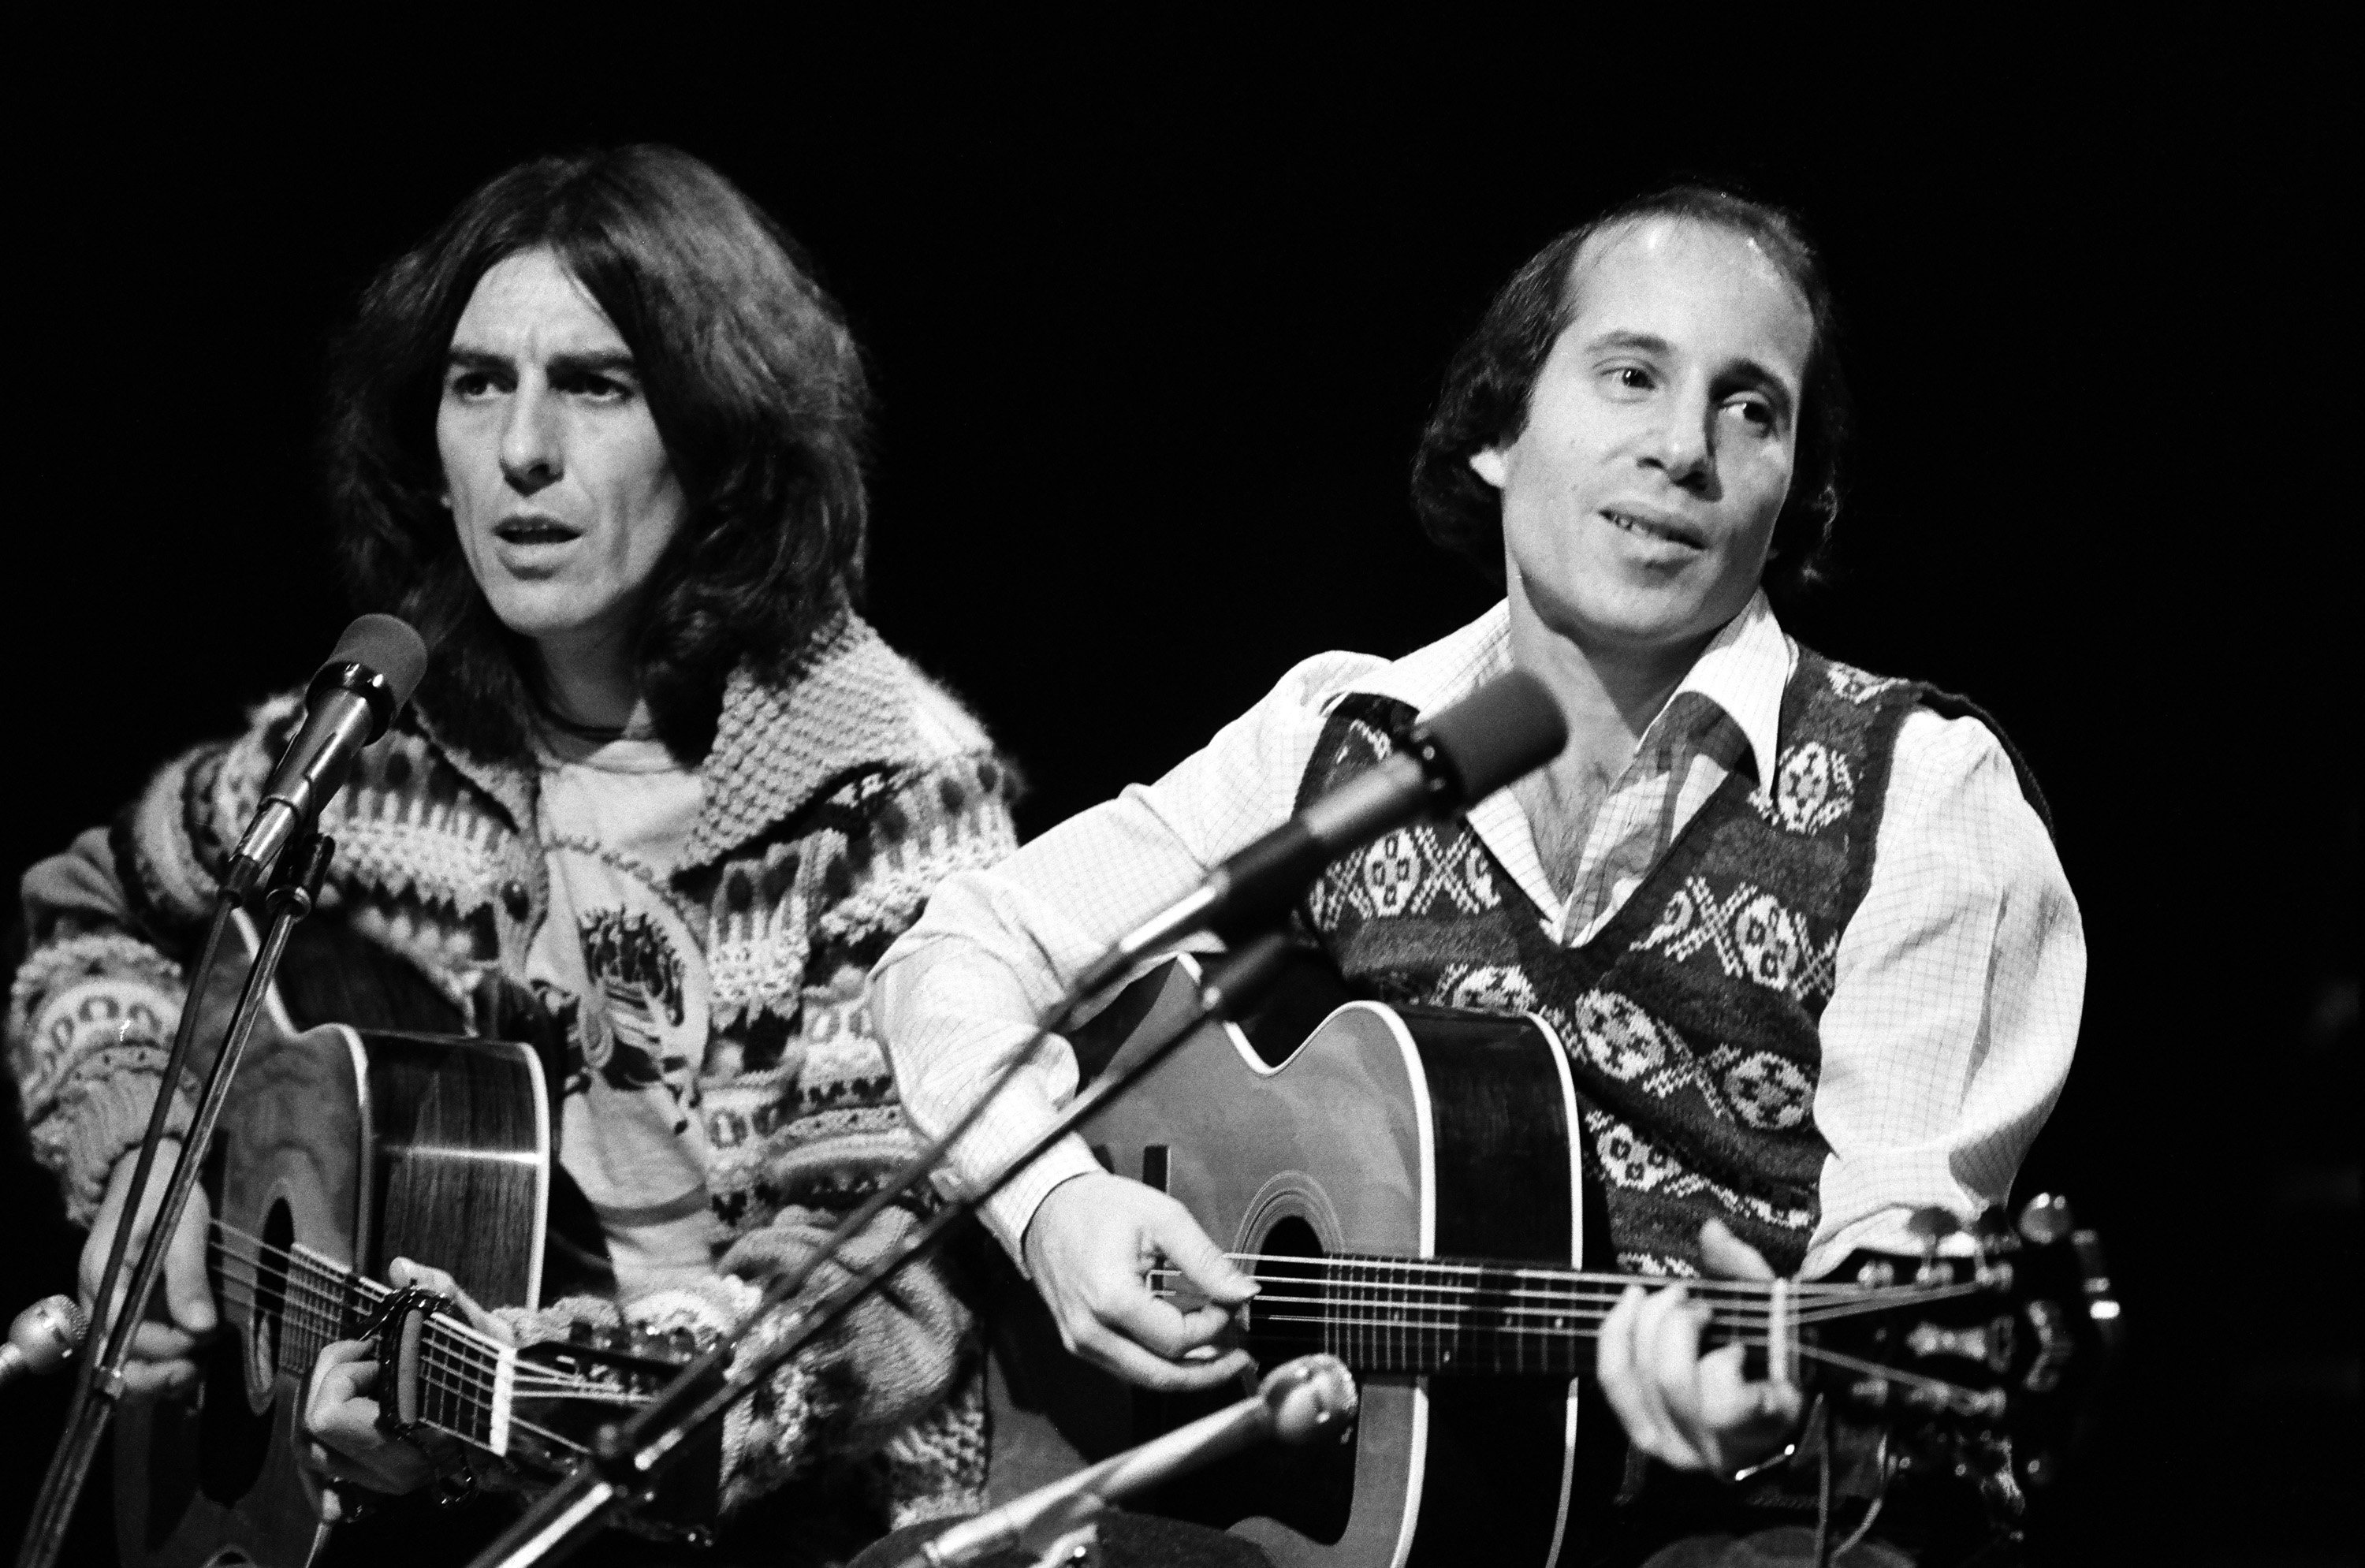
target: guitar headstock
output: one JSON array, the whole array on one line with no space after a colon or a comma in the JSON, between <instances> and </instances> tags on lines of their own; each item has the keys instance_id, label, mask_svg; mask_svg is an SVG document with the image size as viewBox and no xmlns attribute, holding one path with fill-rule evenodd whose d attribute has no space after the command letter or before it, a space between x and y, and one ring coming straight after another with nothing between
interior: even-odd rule
<instances>
[{"instance_id":1,"label":"guitar headstock","mask_svg":"<svg viewBox=\"0 0 2365 1568\"><path fill-rule=\"evenodd\" d=\"M600 1327L577 1323L566 1339L540 1341L519 1349L516 1406L524 1438L513 1439L512 1453L555 1477L574 1468L595 1445L600 1429L654 1399L703 1348L689 1328L658 1333L633 1326ZM667 1470L652 1495L637 1500L621 1522L636 1535L700 1543L708 1538L718 1503L720 1435Z\"/></svg>"},{"instance_id":2,"label":"guitar headstock","mask_svg":"<svg viewBox=\"0 0 2365 1568\"><path fill-rule=\"evenodd\" d=\"M577 1457L564 1444L589 1445L600 1428L651 1400L698 1352L695 1338L687 1328L661 1334L630 1326L597 1326L578 1322L570 1326L568 1338L539 1341L519 1349L517 1360L522 1374L516 1403L538 1428L565 1443L544 1443L554 1452L553 1473L565 1472Z\"/></svg>"},{"instance_id":3,"label":"guitar headstock","mask_svg":"<svg viewBox=\"0 0 2365 1568\"><path fill-rule=\"evenodd\" d=\"M1802 1357L1817 1387L1843 1408L1887 1425L1899 1462L1938 1468L1980 1481L1995 1502L2016 1514L2026 1489L2049 1486L2079 1440L2121 1337L2120 1312L2094 1232L2078 1227L2066 1199L2047 1194L2030 1201L2014 1224L1992 1208L1966 1231L1942 1211L1924 1211L1912 1225L1926 1248L1921 1255L1859 1253L1825 1282L1857 1287L1855 1299L1801 1300Z\"/></svg>"}]
</instances>

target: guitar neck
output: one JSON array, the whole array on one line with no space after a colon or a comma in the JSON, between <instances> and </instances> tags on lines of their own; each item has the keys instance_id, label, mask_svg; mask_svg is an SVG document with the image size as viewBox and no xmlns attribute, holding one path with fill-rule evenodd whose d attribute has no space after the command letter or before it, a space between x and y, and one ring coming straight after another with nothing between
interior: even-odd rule
<instances>
[{"instance_id":1,"label":"guitar neck","mask_svg":"<svg viewBox=\"0 0 2365 1568\"><path fill-rule=\"evenodd\" d=\"M1263 1289L1247 1306L1248 1332L1258 1338L1335 1355L1358 1372L1398 1373L1467 1372L1571 1376L1590 1375L1602 1323L1630 1288L1671 1282L1618 1274L1491 1262L1331 1255L1316 1259L1236 1255L1233 1261L1255 1274ZM1894 1305L1915 1293L1788 1282L1687 1281L1709 1315L1702 1335L1704 1344L1739 1343L1760 1350L1796 1379L1802 1338L1818 1321Z\"/></svg>"},{"instance_id":2,"label":"guitar neck","mask_svg":"<svg viewBox=\"0 0 2365 1568\"><path fill-rule=\"evenodd\" d=\"M246 1305L250 1321L266 1325L273 1364L302 1383L329 1343L363 1337L396 1291L301 1246L275 1248L215 1222L211 1227L216 1279L229 1297ZM517 1392L518 1364L514 1350L452 1316L435 1314L420 1323L417 1351L416 1418L498 1458L510 1459L520 1428L512 1407ZM393 1374L381 1367L381 1388Z\"/></svg>"}]
</instances>

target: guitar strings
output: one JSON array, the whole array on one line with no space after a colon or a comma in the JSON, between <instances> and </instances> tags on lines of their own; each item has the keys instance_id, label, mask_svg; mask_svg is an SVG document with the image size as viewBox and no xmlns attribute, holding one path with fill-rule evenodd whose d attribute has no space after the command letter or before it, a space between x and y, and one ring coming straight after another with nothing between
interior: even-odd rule
<instances>
[{"instance_id":1,"label":"guitar strings","mask_svg":"<svg viewBox=\"0 0 2365 1568\"><path fill-rule=\"evenodd\" d=\"M1888 1383L1922 1390L1955 1404L1977 1399L1977 1392L1945 1380L1886 1366L1815 1345L1793 1342L1792 1346L1802 1358L1818 1361ZM1276 1314L1270 1322L1311 1325L1326 1330L1325 1344L1335 1345L1342 1341L1384 1358L1389 1350L1400 1348L1385 1343L1392 1337L1424 1326L1407 1326L1394 1320ZM1514 1327L1496 1331L1498 1338L1508 1339L1515 1349L1513 1356L1493 1358L1498 1365L1507 1360L1523 1367L1529 1359L1522 1348L1540 1339L1547 1348L1572 1344L1583 1334L1566 1335ZM1774 1338L1743 1333L1731 1342L1758 1349L1774 1349Z\"/></svg>"},{"instance_id":2,"label":"guitar strings","mask_svg":"<svg viewBox=\"0 0 2365 1568\"><path fill-rule=\"evenodd\" d=\"M1817 1346L1801 1345L1799 1350L1801 1355L1889 1383L1903 1384L1938 1394L1951 1403L1976 1400L1978 1392L1942 1379L1890 1368Z\"/></svg>"},{"instance_id":3,"label":"guitar strings","mask_svg":"<svg viewBox=\"0 0 2365 1568\"><path fill-rule=\"evenodd\" d=\"M1350 1254L1315 1256L1242 1253L1226 1254L1233 1262L1317 1268L1329 1271L1325 1277L1343 1283L1362 1274L1375 1283L1409 1286L1413 1282L1379 1276L1426 1274L1461 1280L1490 1273L1507 1275L1549 1291L1590 1287L1621 1292L1629 1286L1681 1282L1699 1294L1732 1294L1761 1301L1769 1297L1774 1283L1765 1282L1648 1276L1497 1263L1415 1259L1376 1259ZM1812 1281L1790 1282L1793 1304L1849 1305L1867 1299L1928 1299L1931 1292L1968 1292L1980 1288L1972 1283L1859 1285L1838 1282Z\"/></svg>"},{"instance_id":4,"label":"guitar strings","mask_svg":"<svg viewBox=\"0 0 2365 1568\"><path fill-rule=\"evenodd\" d=\"M212 1223L216 1230L246 1242L256 1256L275 1256L289 1262L289 1284L297 1284L296 1267L310 1270L313 1276L300 1282L315 1296L332 1300L340 1311L346 1307L350 1294L357 1294L364 1306L375 1306L394 1294L394 1288L359 1274L302 1248L281 1248L266 1243L259 1237L218 1219ZM460 1318L445 1316L434 1320L450 1332L497 1353L507 1347L505 1342ZM238 1256L218 1238L215 1245L227 1257Z\"/></svg>"},{"instance_id":5,"label":"guitar strings","mask_svg":"<svg viewBox=\"0 0 2365 1568\"><path fill-rule=\"evenodd\" d=\"M450 1377L433 1361L423 1361L420 1380L421 1391L443 1395L454 1408L450 1411L438 1411L422 1399L422 1417L437 1427L486 1448L491 1424L493 1403L480 1384ZM565 1386L547 1390L518 1390L518 1395L532 1398L574 1398L611 1404L634 1405L645 1402L644 1397L612 1390L581 1389ZM581 1444L512 1411L510 1420L510 1427L578 1451L586 1451ZM445 1415L481 1420L485 1430L479 1431L454 1424Z\"/></svg>"},{"instance_id":6,"label":"guitar strings","mask_svg":"<svg viewBox=\"0 0 2365 1568\"><path fill-rule=\"evenodd\" d=\"M1392 1279L1366 1265L1330 1271L1327 1260L1293 1257L1269 1260L1301 1266L1310 1271L1266 1278L1258 1303L1317 1305L1354 1299L1359 1292L1378 1292L1413 1310L1460 1311L1455 1296L1482 1297L1507 1304L1497 1311L1555 1314L1601 1302L1614 1305L1627 1288L1653 1282L1643 1276L1562 1274L1546 1271L1496 1269L1469 1265L1431 1265L1426 1271L1445 1277L1418 1281ZM1968 1282L1931 1285L1825 1288L1809 1301L1792 1303L1791 1318L1803 1326L1974 1294L1982 1287ZM1718 1313L1746 1318L1775 1316L1771 1283L1761 1282L1667 1281L1683 1284ZM1171 1294L1179 1271L1164 1264L1148 1271L1153 1288ZM1495 1284L1460 1282L1490 1272L1507 1275L1522 1283ZM1301 1297L1273 1292L1274 1283L1317 1289L1323 1295ZM1737 1298L1713 1299L1734 1290L1743 1293Z\"/></svg>"},{"instance_id":7,"label":"guitar strings","mask_svg":"<svg viewBox=\"0 0 2365 1568\"><path fill-rule=\"evenodd\" d=\"M1452 1295L1541 1299L1547 1305L1510 1305L1488 1309L1495 1316L1577 1318L1576 1324L1488 1324L1487 1331L1522 1347L1532 1339L1562 1344L1597 1334L1610 1307L1644 1277L1432 1260L1237 1253L1232 1261L1325 1270L1323 1276L1293 1278L1289 1283L1328 1288L1325 1294L1299 1296L1266 1291L1254 1299L1260 1307L1312 1307L1312 1313L1266 1312L1268 1323L1314 1326L1348 1339L1451 1331L1462 1325L1463 1306ZM375 1305L395 1292L305 1249L275 1246L250 1231L216 1219L210 1251L222 1261L255 1271L250 1280L223 1275L225 1292L239 1291L250 1311L264 1297L266 1258L285 1261L276 1282L284 1319L292 1310L299 1331L334 1340L354 1309ZM1979 1287L1971 1283L1875 1287L1806 1282L1794 1290L1826 1299L1797 1302L1792 1320L1802 1325L1971 1294ZM499 1374L430 1340L421 1340L420 1384L458 1405L458 1415L489 1420ZM1771 1349L1773 1337L1752 1338L1747 1330L1753 1316L1772 1316L1769 1285L1762 1282L1685 1280L1687 1288L1703 1295L1728 1294L1736 1298L1709 1304L1740 1319L1710 1322L1741 1330L1735 1343ZM645 1403L646 1396L592 1385L519 1361L512 1365L512 1397L577 1399L630 1406ZM1956 1403L1976 1394L1945 1380L1903 1372L1815 1345L1799 1344L1800 1356ZM460 1319L438 1316L427 1326L495 1357L512 1348ZM510 1425L561 1449L588 1453L586 1446L513 1413ZM1384 1318L1351 1315L1379 1304L1351 1299L1356 1290L1394 1290L1395 1315ZM1491 1272L1520 1282L1509 1287L1462 1282ZM430 1416L429 1422L483 1447L482 1437ZM1180 1271L1166 1265L1148 1271L1152 1280L1178 1278ZM1402 1275L1432 1276L1417 1283Z\"/></svg>"},{"instance_id":8,"label":"guitar strings","mask_svg":"<svg viewBox=\"0 0 2365 1568\"><path fill-rule=\"evenodd\" d=\"M310 1271L313 1278L306 1282L319 1294L335 1296L342 1305L347 1291L357 1292L368 1305L376 1305L394 1294L394 1288L358 1273L302 1247L286 1248L271 1245L260 1237L217 1218L212 1226L225 1237L235 1237L249 1245L253 1254L285 1260L289 1263L291 1283L297 1267ZM493 1350L503 1348L503 1342L459 1318L439 1318L451 1331ZM329 1282L325 1286L317 1282L323 1278Z\"/></svg>"},{"instance_id":9,"label":"guitar strings","mask_svg":"<svg viewBox=\"0 0 2365 1568\"><path fill-rule=\"evenodd\" d=\"M1224 1255L1234 1263L1261 1263L1462 1275L1497 1272L1549 1281L1621 1288L1658 1277L1609 1272L1566 1270L1544 1265L1469 1260L1443 1260L1339 1253L1314 1255L1234 1252ZM1709 1289L1762 1293L1770 1289L1770 1282L1687 1278L1685 1282ZM1794 1282L1794 1291L1802 1294L1852 1294L1875 1288L1829 1281Z\"/></svg>"},{"instance_id":10,"label":"guitar strings","mask_svg":"<svg viewBox=\"0 0 2365 1568\"><path fill-rule=\"evenodd\" d=\"M513 1363L512 1391L528 1397L569 1398L617 1404L644 1403L646 1396L618 1391L521 1361ZM443 1386L466 1388L489 1399L498 1383L498 1372L446 1351L431 1338L421 1343L424 1367L449 1374L440 1380ZM353 1337L344 1331L346 1301L340 1293L331 1307L318 1301L294 1304L298 1327L319 1337L321 1342ZM250 1307L264 1288L259 1282L244 1282ZM253 1261L224 1249L222 1260L254 1267ZM438 1318L430 1323L430 1331L457 1327L453 1319ZM315 1297L323 1294L312 1287Z\"/></svg>"},{"instance_id":11,"label":"guitar strings","mask_svg":"<svg viewBox=\"0 0 2365 1568\"><path fill-rule=\"evenodd\" d=\"M1473 1307L1491 1316L1559 1317L1606 1313L1617 1305L1623 1294L1541 1291L1474 1286L1429 1285L1391 1288L1384 1282L1307 1279L1269 1280L1250 1305L1377 1308L1392 1306L1405 1313L1436 1315L1447 1319L1470 1313ZM1966 1286L1899 1293L1880 1299L1824 1303L1797 1308L1788 1316L1803 1327L1973 1294L1977 1287ZM1705 1299L1716 1323L1771 1323L1777 1314L1769 1302ZM1152 1291L1168 1297L1181 1293L1172 1283L1156 1283ZM1272 1288L1277 1283L1307 1288L1316 1294L1296 1294Z\"/></svg>"},{"instance_id":12,"label":"guitar strings","mask_svg":"<svg viewBox=\"0 0 2365 1568\"><path fill-rule=\"evenodd\" d=\"M375 1303L355 1300L352 1285L382 1300L391 1290L361 1277L336 1271L337 1285L327 1286L291 1270L282 1285L283 1313L294 1312L299 1326L330 1340L354 1337L343 1331L353 1307ZM430 1334L443 1333L475 1343L462 1345L457 1355L430 1338L422 1342L421 1350L429 1365L455 1373L479 1390L491 1390L496 1384L497 1373L469 1361L465 1352L480 1347L495 1359L510 1348L458 1319L440 1316L430 1321ZM514 1391L538 1397L569 1397L621 1403L640 1403L646 1396L622 1393L521 1361L514 1364ZM215 1251L221 1261L262 1271L264 1265L218 1240ZM319 1271L335 1266L255 1241L255 1252L281 1254ZM266 1288L259 1277L244 1283L257 1299ZM223 1226L225 1231L237 1235L236 1227Z\"/></svg>"}]
</instances>

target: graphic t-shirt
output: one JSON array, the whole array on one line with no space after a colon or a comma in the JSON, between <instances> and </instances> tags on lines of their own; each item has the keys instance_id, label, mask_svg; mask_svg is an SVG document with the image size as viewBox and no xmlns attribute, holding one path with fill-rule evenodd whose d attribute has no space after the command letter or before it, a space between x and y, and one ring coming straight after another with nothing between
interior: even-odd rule
<instances>
[{"instance_id":1,"label":"graphic t-shirt","mask_svg":"<svg viewBox=\"0 0 2365 1568\"><path fill-rule=\"evenodd\" d=\"M556 734L544 739L541 766L542 807L552 911L528 955L528 979L566 1027L569 1047L562 1098L561 1161L601 1221L622 1301L710 1272L720 1231L712 1219L705 1183L708 1150L697 1106L699 1076L708 1044L710 994L706 969L685 913L667 886L700 813L701 782L653 738L588 742Z\"/></svg>"}]
</instances>

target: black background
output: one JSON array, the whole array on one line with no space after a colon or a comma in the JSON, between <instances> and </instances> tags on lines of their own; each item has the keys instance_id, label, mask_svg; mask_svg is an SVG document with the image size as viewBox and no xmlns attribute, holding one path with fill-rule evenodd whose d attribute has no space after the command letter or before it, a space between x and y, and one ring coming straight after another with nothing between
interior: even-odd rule
<instances>
[{"instance_id":1,"label":"black background","mask_svg":"<svg viewBox=\"0 0 2365 1568\"><path fill-rule=\"evenodd\" d=\"M308 673L345 619L327 570L312 454L324 347L364 280L485 176L534 151L646 138L712 160L804 241L853 318L880 389L870 611L889 638L970 700L1032 778L1027 833L1168 766L1312 651L1407 652L1482 610L1487 593L1420 540L1404 495L1409 454L1447 354L1516 264L1591 208L1675 176L1707 174L1801 209L1828 253L1845 319L1861 430L1838 585L1788 622L1828 654L1968 691L2001 716L2050 792L2092 952L2079 1064L2021 1185L2068 1189L2111 1247L2135 1350L2046 1555L2352 1562L2358 1349L2343 1298L2357 1286L2354 472L2347 319L2335 330L2330 237L2349 194L2332 175L2330 102L2304 63L2224 37L2162 43L2063 34L1831 39L1406 21L1282 33L1243 21L1126 39L1046 26L1014 34L914 16L857 30L618 36L588 24L349 40L295 52L288 38L82 36L29 49L15 70L12 514L0 608L13 735L1 871L10 876L114 811L169 749L235 726L244 704ZM67 1282L73 1248L44 1182L11 1152L6 1312ZM0 1420L27 1450L0 1497L9 1521L58 1422L52 1392L8 1392Z\"/></svg>"}]
</instances>

